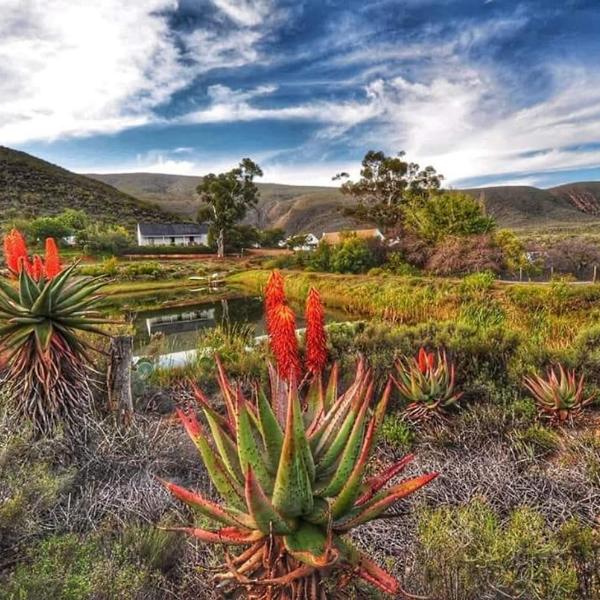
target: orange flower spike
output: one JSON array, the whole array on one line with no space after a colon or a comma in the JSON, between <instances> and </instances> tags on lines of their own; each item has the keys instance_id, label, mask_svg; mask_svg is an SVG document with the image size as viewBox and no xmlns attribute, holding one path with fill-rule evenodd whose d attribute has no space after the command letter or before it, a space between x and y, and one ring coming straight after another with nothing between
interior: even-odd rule
<instances>
[{"instance_id":1,"label":"orange flower spike","mask_svg":"<svg viewBox=\"0 0 600 600\"><path fill-rule=\"evenodd\" d=\"M307 297L305 314L306 320L306 365L308 370L313 373L320 373L323 369L327 361L327 341L325 327L325 320L324 311L319 292L312 286Z\"/></svg>"},{"instance_id":2,"label":"orange flower spike","mask_svg":"<svg viewBox=\"0 0 600 600\"><path fill-rule=\"evenodd\" d=\"M7 265L10 271L15 275L19 273L23 267L30 273L31 267L28 257L28 252L26 242L22 234L14 228L7 236L4 241L4 248Z\"/></svg>"},{"instance_id":3,"label":"orange flower spike","mask_svg":"<svg viewBox=\"0 0 600 600\"><path fill-rule=\"evenodd\" d=\"M279 372L283 378L287 379L294 378L299 379L301 375L302 371L298 350L298 344L296 336L296 323L295 316L291 308L284 304L282 304L275 309L273 317L272 330L270 337L271 347L276 359Z\"/></svg>"},{"instance_id":4,"label":"orange flower spike","mask_svg":"<svg viewBox=\"0 0 600 600\"><path fill-rule=\"evenodd\" d=\"M42 260L39 255L35 255L33 259L31 274L34 280L38 281L44 276L45 268Z\"/></svg>"},{"instance_id":5,"label":"orange flower spike","mask_svg":"<svg viewBox=\"0 0 600 600\"><path fill-rule=\"evenodd\" d=\"M270 274L265 290L265 315L267 331L270 334L272 330L276 309L286 301L284 289L284 280L280 272L276 270Z\"/></svg>"},{"instance_id":6,"label":"orange flower spike","mask_svg":"<svg viewBox=\"0 0 600 600\"><path fill-rule=\"evenodd\" d=\"M54 238L47 238L45 242L45 274L48 279L52 279L58 275L62 270L58 248Z\"/></svg>"},{"instance_id":7,"label":"orange flower spike","mask_svg":"<svg viewBox=\"0 0 600 600\"><path fill-rule=\"evenodd\" d=\"M423 347L421 347L418 354L418 358L417 360L419 369L422 373L426 373L428 368L428 355L426 351Z\"/></svg>"}]
</instances>

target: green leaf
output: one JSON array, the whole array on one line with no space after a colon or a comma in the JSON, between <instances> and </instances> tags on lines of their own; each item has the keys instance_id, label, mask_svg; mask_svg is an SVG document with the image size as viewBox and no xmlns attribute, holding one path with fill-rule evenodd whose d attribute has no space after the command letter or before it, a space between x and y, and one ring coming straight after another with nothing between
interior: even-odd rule
<instances>
[{"instance_id":1,"label":"green leaf","mask_svg":"<svg viewBox=\"0 0 600 600\"><path fill-rule=\"evenodd\" d=\"M262 487L270 493L273 488L273 477L267 468L266 459L260 446L257 439L260 433L256 431L253 425L246 402L243 398L238 398L237 423L237 438L239 461L242 472L246 472L250 466L251 467Z\"/></svg>"},{"instance_id":2,"label":"green leaf","mask_svg":"<svg viewBox=\"0 0 600 600\"><path fill-rule=\"evenodd\" d=\"M204 413L210 428L216 446L223 462L232 477L241 484L243 480L243 476L239 460L237 448L233 441L223 430L220 426L214 412L207 407L204 407Z\"/></svg>"},{"instance_id":3,"label":"green leaf","mask_svg":"<svg viewBox=\"0 0 600 600\"><path fill-rule=\"evenodd\" d=\"M245 489L246 503L258 529L265 534L281 534L290 533L294 527L294 523L285 519L275 508L264 492L251 469L248 469L246 476Z\"/></svg>"},{"instance_id":4,"label":"green leaf","mask_svg":"<svg viewBox=\"0 0 600 600\"><path fill-rule=\"evenodd\" d=\"M268 400L262 389L259 389L257 396L257 405L259 421L259 427L268 458L270 471L275 474L279 463L283 444L284 435L278 421Z\"/></svg>"},{"instance_id":5,"label":"green leaf","mask_svg":"<svg viewBox=\"0 0 600 600\"><path fill-rule=\"evenodd\" d=\"M312 512L313 506L312 488L309 475L305 461L305 453L303 445L299 444L298 425L303 429L302 418L297 394L289 388L286 426L282 450L273 492L273 506L286 517L293 517Z\"/></svg>"},{"instance_id":6,"label":"green leaf","mask_svg":"<svg viewBox=\"0 0 600 600\"><path fill-rule=\"evenodd\" d=\"M322 568L327 565L334 563L338 553L335 549L331 547L326 531L315 525L304 522L297 530L283 538L286 550L296 559L305 564L318 568Z\"/></svg>"}]
</instances>

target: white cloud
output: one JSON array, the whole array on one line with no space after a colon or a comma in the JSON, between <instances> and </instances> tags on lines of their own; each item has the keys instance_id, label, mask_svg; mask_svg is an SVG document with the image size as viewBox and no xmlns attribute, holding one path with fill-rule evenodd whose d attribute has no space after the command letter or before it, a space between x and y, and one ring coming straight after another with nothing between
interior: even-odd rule
<instances>
[{"instance_id":1,"label":"white cloud","mask_svg":"<svg viewBox=\"0 0 600 600\"><path fill-rule=\"evenodd\" d=\"M2 16L0 23L0 142L11 144L33 139L51 139L61 136L114 131L146 123L152 119L151 108L169 99L171 94L189 82L188 76L179 63L179 52L172 38L164 12L176 8L176 0L148 0L142 3L111 0L92 2L85 0L1 0Z\"/></svg>"},{"instance_id":2,"label":"white cloud","mask_svg":"<svg viewBox=\"0 0 600 600\"><path fill-rule=\"evenodd\" d=\"M231 19L239 25L244 26L255 26L261 24L274 9L273 3L267 0L212 0L214 5L218 8Z\"/></svg>"}]
</instances>

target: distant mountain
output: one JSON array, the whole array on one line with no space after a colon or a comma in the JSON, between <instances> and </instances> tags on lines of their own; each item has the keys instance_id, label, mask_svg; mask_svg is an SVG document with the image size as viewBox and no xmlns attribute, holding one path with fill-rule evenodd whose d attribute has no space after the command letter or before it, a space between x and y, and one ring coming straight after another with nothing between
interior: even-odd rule
<instances>
[{"instance_id":1,"label":"distant mountain","mask_svg":"<svg viewBox=\"0 0 600 600\"><path fill-rule=\"evenodd\" d=\"M154 222L166 221L171 222L181 220L180 216L167 212L158 206L138 199L102 182L74 173L25 153L0 146L0 221L12 216L36 216L57 214L68 208L81 209L93 218L106 222L125 225L132 229L138 221Z\"/></svg>"},{"instance_id":2,"label":"distant mountain","mask_svg":"<svg viewBox=\"0 0 600 600\"><path fill-rule=\"evenodd\" d=\"M502 186L463 190L484 202L488 214L495 216L500 226L522 229L530 229L569 226L584 226L597 220L600 215L600 182L569 184L549 189L542 189L525 186ZM275 184L258 184L261 192L261 199L256 211L249 215L247 221L262 227L282 227L290 233L305 232L319 232L354 226L356 222L342 214L341 207L349 205L349 199L341 194L335 187L295 186ZM202 177L140 173L127 173L123 174L89 175L138 198L156 203L165 209L187 217L194 215L198 207L198 199L195 190Z\"/></svg>"},{"instance_id":3,"label":"distant mountain","mask_svg":"<svg viewBox=\"0 0 600 600\"><path fill-rule=\"evenodd\" d=\"M260 193L260 200L256 210L250 211L245 222L264 228L269 227L281 227L290 233L305 232L321 233L323 231L355 226L357 221L342 214L341 208L351 202L335 188L322 186L298 186L278 184L257 183ZM199 208L199 199L195 190L202 180L200 176L191 176L145 173L124 173L122 174L88 174L87 176L111 185L124 192L143 200L156 203L164 209L187 218L194 217Z\"/></svg>"}]
</instances>

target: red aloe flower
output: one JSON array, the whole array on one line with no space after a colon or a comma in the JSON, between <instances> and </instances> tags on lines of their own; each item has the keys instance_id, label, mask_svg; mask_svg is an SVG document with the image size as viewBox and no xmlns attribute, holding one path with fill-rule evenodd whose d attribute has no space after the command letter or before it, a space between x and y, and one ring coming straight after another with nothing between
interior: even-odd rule
<instances>
[{"instance_id":1,"label":"red aloe flower","mask_svg":"<svg viewBox=\"0 0 600 600\"><path fill-rule=\"evenodd\" d=\"M326 335L324 324L324 311L319 292L312 286L307 297L305 314L306 320L306 365L308 370L314 374L320 373L323 369L327 360Z\"/></svg>"},{"instance_id":2,"label":"red aloe flower","mask_svg":"<svg viewBox=\"0 0 600 600\"><path fill-rule=\"evenodd\" d=\"M42 260L39 255L35 255L33 259L32 267L31 271L31 275L34 280L39 281L44 275L45 269L44 264Z\"/></svg>"},{"instance_id":3,"label":"red aloe flower","mask_svg":"<svg viewBox=\"0 0 600 600\"><path fill-rule=\"evenodd\" d=\"M435 368L435 357L434 352L428 353L422 346L419 351L417 359L419 369L422 373L426 373L429 370Z\"/></svg>"},{"instance_id":4,"label":"red aloe flower","mask_svg":"<svg viewBox=\"0 0 600 600\"><path fill-rule=\"evenodd\" d=\"M61 268L60 258L57 245L54 238L47 238L45 242L45 274L48 279L52 279L61 272Z\"/></svg>"},{"instance_id":5,"label":"red aloe flower","mask_svg":"<svg viewBox=\"0 0 600 600\"><path fill-rule=\"evenodd\" d=\"M302 373L302 369L298 351L298 344L296 336L296 321L294 313L290 307L284 304L280 304L274 311L270 336L271 348L276 358L278 370L281 376L286 379L299 379Z\"/></svg>"},{"instance_id":6,"label":"red aloe flower","mask_svg":"<svg viewBox=\"0 0 600 600\"><path fill-rule=\"evenodd\" d=\"M26 242L22 234L16 229L12 229L6 237L4 241L4 249L7 265L10 271L15 275L21 272L24 267L28 273L31 271L31 266L29 262L28 253Z\"/></svg>"},{"instance_id":7,"label":"red aloe flower","mask_svg":"<svg viewBox=\"0 0 600 600\"><path fill-rule=\"evenodd\" d=\"M285 304L284 280L280 272L276 270L270 274L265 290L265 316L267 332L271 335L276 313L278 307Z\"/></svg>"}]
</instances>

